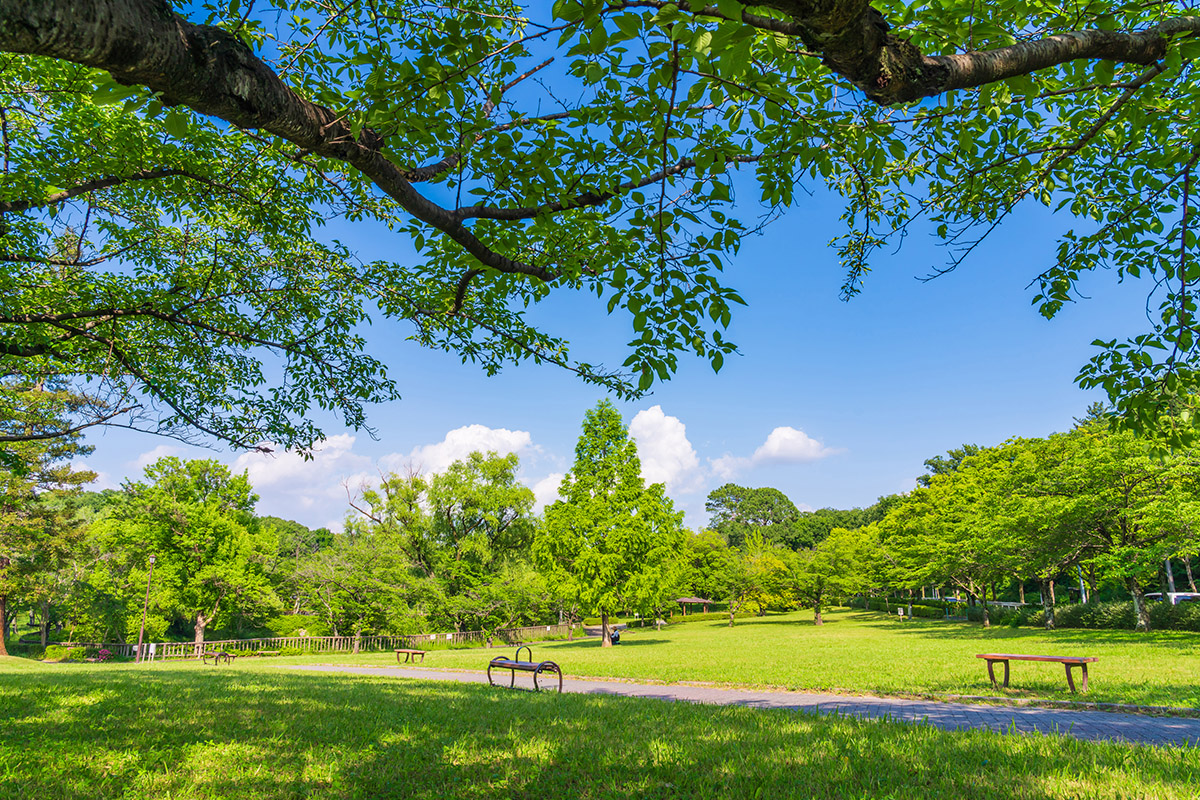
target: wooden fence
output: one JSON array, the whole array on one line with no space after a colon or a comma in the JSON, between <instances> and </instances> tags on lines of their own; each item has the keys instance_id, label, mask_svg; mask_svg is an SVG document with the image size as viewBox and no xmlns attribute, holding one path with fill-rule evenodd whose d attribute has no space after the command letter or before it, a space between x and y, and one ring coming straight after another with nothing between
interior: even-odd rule
<instances>
[{"instance_id":1,"label":"wooden fence","mask_svg":"<svg viewBox=\"0 0 1200 800\"><path fill-rule=\"evenodd\" d=\"M561 624L496 630L490 634L484 631L451 632L392 636L368 636L356 637L352 636L318 637L299 636L232 640L209 640L198 646L193 642L158 642L145 645L147 658L152 660L186 658L197 658L205 651L223 651L243 655L252 655L262 651L301 650L307 653L338 652L371 652L388 651L400 648L425 648L448 645L474 644L480 646L495 642L513 645L523 642L535 641L569 635L573 625ZM114 656L134 657L137 653L137 645L124 643L63 643L63 646L110 649Z\"/></svg>"}]
</instances>

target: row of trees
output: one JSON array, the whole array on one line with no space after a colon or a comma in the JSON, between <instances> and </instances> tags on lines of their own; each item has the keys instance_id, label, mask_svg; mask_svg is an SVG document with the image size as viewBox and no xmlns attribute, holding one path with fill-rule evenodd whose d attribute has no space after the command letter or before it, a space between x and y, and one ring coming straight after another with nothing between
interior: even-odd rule
<instances>
[{"instance_id":1,"label":"row of trees","mask_svg":"<svg viewBox=\"0 0 1200 800\"><path fill-rule=\"evenodd\" d=\"M559 500L536 517L532 492L517 480L518 457L475 453L435 475L390 474L354 499L342 534L257 514L250 480L215 461L159 460L119 491L81 492L94 475L69 465L88 450L75 438L28 439L7 452L0 538L0 624L7 631L10 603L40 620L44 643L52 626L67 627L72 638L125 639L139 626L152 554L156 559L147 623L151 637L186 635L201 643L213 626L232 636L305 629L336 634L490 629L598 616L605 631L617 614L665 615L681 594L727 601L731 626L738 612L810 606L818 625L828 603L854 593L912 593L921 586L948 586L984 606L1001 591L1037 583L1052 626L1056 579L1077 574L1093 595L1118 587L1133 597L1140 628L1150 625L1142 593L1175 557L1186 559L1200 548L1200 462L1191 451L1162 455L1128 432L1112 432L1099 418L1043 439L1015 439L993 448L967 446L931 460L913 493L883 498L867 509L800 512L780 491L724 485L709 495L710 528L691 535L661 484L645 486L635 445L615 408L605 400L586 414L573 465L561 484ZM9 425L55 425L57 411L74 400L60 387L9 384L5 396L16 409Z\"/></svg>"},{"instance_id":2,"label":"row of trees","mask_svg":"<svg viewBox=\"0 0 1200 800\"><path fill-rule=\"evenodd\" d=\"M1092 419L1070 431L1043 438L1016 438L996 447L964 449L949 467L928 477L925 484L900 500L882 520L860 530L875 550L879 584L897 587L949 584L983 605L986 624L988 595L995 597L997 586L1016 585L1023 596L1025 582L1038 583L1048 626L1054 626L1054 580L1069 575L1086 585L1081 595L1095 597L1107 586L1133 599L1139 630L1150 627L1143 594L1147 585L1174 584L1173 559L1182 560L1190 572L1190 557L1200 551L1200 454L1191 449L1163 454L1129 432L1111 430L1102 419Z\"/></svg>"},{"instance_id":3,"label":"row of trees","mask_svg":"<svg viewBox=\"0 0 1200 800\"><path fill-rule=\"evenodd\" d=\"M95 475L74 471L64 462L85 452L78 444L25 453L25 463L7 468L6 512L22 524L6 524L0 535L2 596L40 620L44 642L52 626L67 627L70 638L127 639L137 633L154 555L147 625L150 636L185 635L201 643L215 625L226 635L246 635L287 624L335 633L483 629L569 619L595 613L605 618L624 611L662 612L686 583L686 532L662 485L644 486L636 450L617 411L606 401L586 415L574 466L562 483L559 500L535 518L533 493L517 481L518 457L475 453L433 476L389 474L352 501L344 532L337 534L254 513L257 499L247 478L214 461L164 458L146 468L143 480L127 482L119 492L83 493L79 486Z\"/></svg>"},{"instance_id":4,"label":"row of trees","mask_svg":"<svg viewBox=\"0 0 1200 800\"><path fill-rule=\"evenodd\" d=\"M205 640L214 627L229 637L304 629L335 634L483 629L599 617L606 634L613 615L632 613L665 617L681 594L729 600L731 625L736 612L812 603L818 612L826 597L860 585L861 569L842 569L855 540L842 528L829 535L830 519L859 519L863 511L802 514L778 490L723 486L712 494L713 528L692 536L661 484L645 486L636 449L618 412L607 400L586 414L573 465L561 484L560 499L536 517L532 492L517 481L518 457L475 453L435 475L389 474L353 499L343 532L338 534L255 513L256 496L248 479L216 461L164 458L146 468L143 478L97 494L80 491L93 474L74 471L65 463L87 451L76 441L24 452L25 464L4 471L11 487L25 474L24 494L9 490L6 509L24 524L5 527L0 542L7 557L1 572L6 594L40 623L43 644L54 626L73 639L120 640L136 636L149 583L148 634Z\"/></svg>"}]
</instances>

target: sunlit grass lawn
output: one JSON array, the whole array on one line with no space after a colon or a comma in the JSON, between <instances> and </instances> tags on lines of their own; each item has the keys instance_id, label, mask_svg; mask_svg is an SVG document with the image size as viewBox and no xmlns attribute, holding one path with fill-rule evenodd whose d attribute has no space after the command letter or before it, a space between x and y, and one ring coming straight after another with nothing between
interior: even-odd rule
<instances>
[{"instance_id":1,"label":"sunlit grass lawn","mask_svg":"<svg viewBox=\"0 0 1200 800\"><path fill-rule=\"evenodd\" d=\"M601 649L597 638L532 644L535 660L556 660L568 675L674 682L700 682L887 695L1005 695L1016 698L1065 699L1200 708L1200 634L1185 632L1154 632L1146 635L1123 631L1012 629L928 620L902 622L879 613L840 611L827 614L825 626L812 626L810 612L741 620L731 629L725 623L703 622L671 626L660 631L638 630L625 632L618 647ZM983 662L974 655L987 652L1095 656L1101 659L1089 669L1089 693L1085 696L1070 694L1061 664L1012 662L1010 690L993 691ZM423 666L481 670L497 650L431 650ZM392 653L353 656L329 654L305 662L395 665Z\"/></svg>"},{"instance_id":2,"label":"sunlit grass lawn","mask_svg":"<svg viewBox=\"0 0 1200 800\"><path fill-rule=\"evenodd\" d=\"M702 706L617 697L525 693L477 685L276 670L250 660L217 668L188 663L149 665L42 665L0 658L0 798L31 800L118 798L620 798L1033 798L1194 798L1200 781L1200 750L1085 743L1070 738L941 732L929 727L806 716L784 711ZM651 645L618 649L624 655Z\"/></svg>"}]
</instances>

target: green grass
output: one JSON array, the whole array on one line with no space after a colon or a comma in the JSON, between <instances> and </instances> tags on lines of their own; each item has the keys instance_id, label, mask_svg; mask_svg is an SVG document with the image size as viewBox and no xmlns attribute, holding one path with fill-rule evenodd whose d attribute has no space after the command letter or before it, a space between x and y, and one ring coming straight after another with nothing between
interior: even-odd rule
<instances>
[{"instance_id":1,"label":"green grass","mask_svg":"<svg viewBox=\"0 0 1200 800\"><path fill-rule=\"evenodd\" d=\"M0 798L39 800L113 798L614 798L1021 798L1193 798L1200 781L1200 750L1086 743L1067 738L942 732L927 727L807 716L788 712L702 706L618 697L536 694L482 686L275 670L268 662L240 661L229 669L182 663L152 665L43 665L0 658Z\"/></svg>"},{"instance_id":2,"label":"green grass","mask_svg":"<svg viewBox=\"0 0 1200 800\"><path fill-rule=\"evenodd\" d=\"M824 627L812 626L810 611L741 621L733 628L714 622L681 624L656 632L651 629L625 632L617 648L601 649L597 638L533 644L534 658L557 661L568 675L671 682L684 681L882 695L981 695L1060 700L1085 698L1090 701L1200 708L1200 634L1174 631L1140 634L1126 631L1010 629L921 619L904 622L877 612L840 611L827 614ZM994 691L987 677L985 663L974 655L986 652L1097 656L1101 660L1089 668L1089 695L1070 694L1061 664L1012 662L1010 690ZM431 651L424 666L482 670L495 650ZM328 654L315 659L325 663L396 664L391 653L353 656Z\"/></svg>"}]
</instances>

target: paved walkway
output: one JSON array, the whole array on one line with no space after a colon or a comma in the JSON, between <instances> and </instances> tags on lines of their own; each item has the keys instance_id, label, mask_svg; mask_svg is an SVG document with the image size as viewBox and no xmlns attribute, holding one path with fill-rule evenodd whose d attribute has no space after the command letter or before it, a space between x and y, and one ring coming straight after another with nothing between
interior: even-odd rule
<instances>
[{"instance_id":1,"label":"paved walkway","mask_svg":"<svg viewBox=\"0 0 1200 800\"><path fill-rule=\"evenodd\" d=\"M1070 735L1080 739L1135 742L1156 745L1200 746L1200 718L1166 717L1098 711L982 705L903 699L831 695L781 691L727 689L680 685L655 685L565 678L562 691L583 694L606 694L711 704L783 709L821 714L839 714L864 718L929 724L944 730L987 729L1002 733L1016 732ZM288 669L480 683L488 682L484 673L414 668L383 668L336 666L293 666ZM532 687L532 676L521 674L516 678Z\"/></svg>"}]
</instances>

